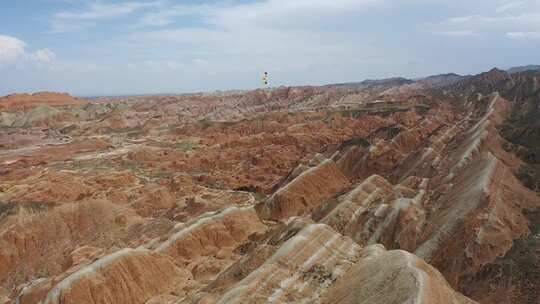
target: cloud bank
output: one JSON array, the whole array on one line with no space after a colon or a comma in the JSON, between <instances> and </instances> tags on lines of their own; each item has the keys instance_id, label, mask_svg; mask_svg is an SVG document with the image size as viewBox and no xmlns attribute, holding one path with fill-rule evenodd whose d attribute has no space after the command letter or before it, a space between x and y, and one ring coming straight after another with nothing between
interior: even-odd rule
<instances>
[{"instance_id":1,"label":"cloud bank","mask_svg":"<svg viewBox=\"0 0 540 304\"><path fill-rule=\"evenodd\" d=\"M540 47L540 2L536 0L399 0L174 0L27 0L17 16L16 5L0 5L0 28L5 29L0 44L0 73L10 74L0 85L0 93L43 89L67 91L83 95L179 92L257 88L262 72L269 71L271 86L319 84L399 76L412 78L447 72L466 74L487 70L495 66L503 68L518 65L538 63L537 51Z\"/></svg>"},{"instance_id":2,"label":"cloud bank","mask_svg":"<svg viewBox=\"0 0 540 304\"><path fill-rule=\"evenodd\" d=\"M10 66L23 63L46 64L52 63L55 59L55 53L48 49L41 49L36 51L32 53L27 52L26 47L26 43L19 39L15 37L4 35L0 35L0 68L3 66Z\"/></svg>"}]
</instances>

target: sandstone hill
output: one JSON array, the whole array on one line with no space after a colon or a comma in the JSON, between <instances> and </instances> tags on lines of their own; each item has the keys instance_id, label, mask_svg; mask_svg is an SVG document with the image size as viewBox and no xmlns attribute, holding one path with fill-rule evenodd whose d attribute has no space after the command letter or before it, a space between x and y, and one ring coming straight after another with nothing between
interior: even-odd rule
<instances>
[{"instance_id":1,"label":"sandstone hill","mask_svg":"<svg viewBox=\"0 0 540 304\"><path fill-rule=\"evenodd\" d=\"M50 106L54 107L63 106L73 106L85 104L86 101L75 98L66 93L38 92L40 93L28 94L14 94L5 96L0 98L0 111L5 112L12 112L22 110L27 110L39 106Z\"/></svg>"}]
</instances>

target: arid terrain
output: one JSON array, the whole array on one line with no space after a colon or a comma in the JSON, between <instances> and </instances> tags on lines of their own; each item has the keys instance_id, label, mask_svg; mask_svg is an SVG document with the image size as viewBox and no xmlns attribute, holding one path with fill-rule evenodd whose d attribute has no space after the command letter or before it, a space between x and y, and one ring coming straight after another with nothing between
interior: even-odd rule
<instances>
[{"instance_id":1,"label":"arid terrain","mask_svg":"<svg viewBox=\"0 0 540 304\"><path fill-rule=\"evenodd\" d=\"M314 87L283 87L263 90L85 99L57 93L18 94L0 98L0 303L87 304L297 303L383 304L402 303L540 303L540 71L517 69L506 71L496 69L474 76L447 74L416 80L398 78Z\"/></svg>"}]
</instances>

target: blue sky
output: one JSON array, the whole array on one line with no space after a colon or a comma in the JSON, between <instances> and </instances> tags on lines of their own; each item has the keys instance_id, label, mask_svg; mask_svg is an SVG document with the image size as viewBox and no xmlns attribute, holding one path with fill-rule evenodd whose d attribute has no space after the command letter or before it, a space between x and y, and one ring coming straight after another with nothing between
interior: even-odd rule
<instances>
[{"instance_id":1,"label":"blue sky","mask_svg":"<svg viewBox=\"0 0 540 304\"><path fill-rule=\"evenodd\" d=\"M268 70L272 86L334 83L395 76L416 77L449 72L465 74L484 71L496 66L503 67L539 63L540 39L540 0L273 0L185 0L105 0L93 1L71 0L0 0L0 95L17 92L54 91L68 92L77 95L111 95L153 93L170 93L255 88L260 85L262 73Z\"/></svg>"}]
</instances>

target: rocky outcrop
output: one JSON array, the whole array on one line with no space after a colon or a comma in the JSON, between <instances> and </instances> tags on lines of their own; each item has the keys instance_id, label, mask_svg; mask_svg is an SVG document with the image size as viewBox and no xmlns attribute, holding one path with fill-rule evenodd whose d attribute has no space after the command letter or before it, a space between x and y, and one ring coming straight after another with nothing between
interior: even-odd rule
<instances>
[{"instance_id":1,"label":"rocky outcrop","mask_svg":"<svg viewBox=\"0 0 540 304\"><path fill-rule=\"evenodd\" d=\"M183 283L178 278L183 276L181 272L168 257L143 249L122 249L74 272L61 280L55 287L51 289L43 300L43 304L80 303L143 303L154 295L164 293Z\"/></svg>"},{"instance_id":2,"label":"rocky outcrop","mask_svg":"<svg viewBox=\"0 0 540 304\"><path fill-rule=\"evenodd\" d=\"M185 224L181 224L176 230L168 239L157 246L156 250L174 257L179 263L190 264L189 268L201 266L198 262L199 257L209 257L219 255L221 261L231 257L233 250L246 241L251 234L264 232L266 226L260 221L252 207L243 208L231 207L224 210L204 214L192 222Z\"/></svg>"},{"instance_id":3,"label":"rocky outcrop","mask_svg":"<svg viewBox=\"0 0 540 304\"><path fill-rule=\"evenodd\" d=\"M320 296L334 281L345 273L356 261L361 248L350 239L337 233L327 226L322 224L309 224L294 236L281 245L278 250L256 269L226 292L220 297L215 297L216 303L293 303L318 301Z\"/></svg>"},{"instance_id":4,"label":"rocky outcrop","mask_svg":"<svg viewBox=\"0 0 540 304\"><path fill-rule=\"evenodd\" d=\"M452 288L438 271L422 260L410 253L401 250L387 251L381 245L372 245L363 249L359 261L346 272L323 296L321 303L328 304L359 304L428 303L471 304L475 302L456 292Z\"/></svg>"},{"instance_id":5,"label":"rocky outcrop","mask_svg":"<svg viewBox=\"0 0 540 304\"><path fill-rule=\"evenodd\" d=\"M427 179L415 182L414 185L399 184L395 186L391 185L387 180L379 176L375 175L368 178L351 191L338 199L337 206L326 216L322 220L343 234L349 236L361 245L367 245L380 243L390 247L396 247L413 251L416 247L420 232L425 223L426 213L425 209L427 196Z\"/></svg>"},{"instance_id":6,"label":"rocky outcrop","mask_svg":"<svg viewBox=\"0 0 540 304\"><path fill-rule=\"evenodd\" d=\"M258 206L258 212L261 217L267 219L273 219L277 220L299 215L303 215L319 207L332 197L344 189L348 186L348 180L339 169L333 160L328 159L313 167L303 172L290 182L278 190L268 199L263 203Z\"/></svg>"},{"instance_id":7,"label":"rocky outcrop","mask_svg":"<svg viewBox=\"0 0 540 304\"><path fill-rule=\"evenodd\" d=\"M40 92L42 93L28 94L15 94L6 96L0 98L0 112L12 112L26 110L39 106L48 106L52 107L69 106L81 106L86 105L87 101L75 98L65 93L64 94L47 92Z\"/></svg>"},{"instance_id":8,"label":"rocky outcrop","mask_svg":"<svg viewBox=\"0 0 540 304\"><path fill-rule=\"evenodd\" d=\"M40 208L36 206L23 209L17 214L5 220L0 231L0 282L4 284L18 284L34 276L53 275L61 273L70 262L70 258L65 254L72 251L80 244L103 246L111 243L110 239L123 235L122 230L139 220L128 211L103 201L96 201L83 204L68 204L47 211L35 212Z\"/></svg>"},{"instance_id":9,"label":"rocky outcrop","mask_svg":"<svg viewBox=\"0 0 540 304\"><path fill-rule=\"evenodd\" d=\"M476 273L482 266L493 262L496 258L505 254L512 246L513 240L528 233L528 223L522 212L527 209L531 210L540 206L540 199L518 182L510 169L519 164L515 157L502 150L502 140L496 128L507 110L506 102L496 94L489 98L489 103L478 103L480 116L470 122L471 128L461 137L457 136L452 152L437 165L438 169L448 172L446 176L442 175L431 181L435 189L432 195L431 215L426 219L428 224L423 233L421 244L415 253L439 269L454 287L462 276ZM453 261L447 260L448 252L452 252Z\"/></svg>"}]
</instances>

